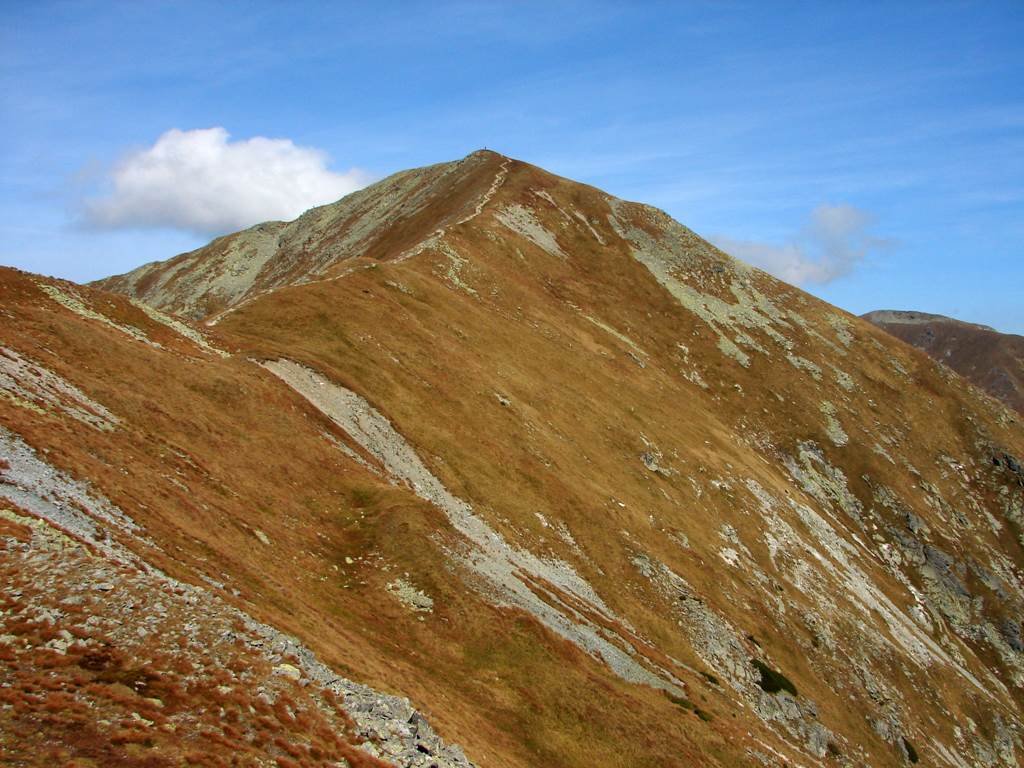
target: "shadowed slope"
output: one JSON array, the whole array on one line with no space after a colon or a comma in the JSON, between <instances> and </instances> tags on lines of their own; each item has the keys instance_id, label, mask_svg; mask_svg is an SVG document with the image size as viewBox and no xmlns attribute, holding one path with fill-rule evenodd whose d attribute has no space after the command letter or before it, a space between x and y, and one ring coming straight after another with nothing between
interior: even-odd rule
<instances>
[{"instance_id":1,"label":"shadowed slope","mask_svg":"<svg viewBox=\"0 0 1024 768\"><path fill-rule=\"evenodd\" d=\"M914 312L882 310L864 314L864 318L902 340L922 350L1018 412L1024 415L1024 337L1011 334L1002 334L987 326L973 324L938 315Z\"/></svg>"}]
</instances>

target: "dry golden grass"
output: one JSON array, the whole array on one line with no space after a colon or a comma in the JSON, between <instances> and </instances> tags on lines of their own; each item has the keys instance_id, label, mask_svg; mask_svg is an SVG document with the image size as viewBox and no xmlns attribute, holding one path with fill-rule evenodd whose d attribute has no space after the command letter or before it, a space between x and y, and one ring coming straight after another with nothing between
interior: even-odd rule
<instances>
[{"instance_id":1,"label":"dry golden grass","mask_svg":"<svg viewBox=\"0 0 1024 768\"><path fill-rule=\"evenodd\" d=\"M229 314L209 333L236 356L221 360L171 338L120 297L81 290L121 322L137 325L168 348L163 353L59 309L22 273L0 274L0 304L15 315L1 340L75 383L121 418L125 426L105 434L52 413L40 416L0 399L0 418L58 466L89 480L142 526L162 548L142 555L185 581L200 573L229 586L222 596L262 620L298 636L340 674L411 698L446 739L459 742L481 766L740 766L758 739L793 757L798 754L740 704L692 647L668 605L639 576L631 558L640 551L671 565L712 608L730 619L818 708L820 719L873 765L898 765L897 751L878 737L845 686L846 672L807 652L813 632L799 620L782 627L763 609L760 586L718 561L721 525L730 523L766 570L769 557L743 478L754 479L779 498L795 492L779 461L802 440L816 440L844 471L855 496L871 500L867 477L917 499L919 478L871 450L876 423L905 429L916 471L953 500L965 493L933 463L936 455L979 456L978 429L1009 450L1024 453L1020 424L1003 424L968 388L942 377L931 362L854 318L847 318L856 342L846 355L794 326L794 352L823 365L820 383L791 365L763 334L756 340L773 351L745 368L717 351L717 334L679 306L613 235L603 195L517 163L495 203L537 203L531 189L543 188L585 214L611 245L601 249L571 226L559 235L567 261L523 248L485 214L449 234L454 248L472 257L461 276L479 295L466 294L445 280L446 258L430 251L399 265L387 261L423 234L416 228L487 187L501 159L495 158L453 202L438 201L417 220L381 239L367 256L380 264L333 281L280 289ZM323 436L346 436L304 400L247 359L297 359L361 394L390 418L444 483L513 543L571 562L615 611L651 642L651 658L677 658L691 707L681 707L659 692L619 680L601 663L520 612L495 606L468 587L446 553L461 543L439 510L364 470ZM192 734L204 747L180 742L172 754L192 765L218 765L219 755L274 752L280 765L317 765L329 751L350 749L332 741L309 707L300 711L180 681L210 670L170 653L159 662L165 718L179 708L224 708L226 715L198 721ZM910 699L920 733L954 714L986 721L983 703L953 680L907 675L894 660L887 677ZM109 662L82 660L47 671L81 683L101 705L121 713L134 693L117 675L128 673L114 653ZM824 334L835 309L760 276L760 289ZM385 584L402 572L434 598L435 612L420 621L386 593ZM18 719L46 710L41 655L18 683ZM849 404L840 414L855 449L836 450L823 435L821 401ZM107 759L91 726L48 724L45 733L71 739ZM678 474L665 478L647 472L639 460L646 440L659 447ZM974 533L1024 563L1016 529ZM870 577L899 606L906 600L904 586L876 563ZM628 336L645 353L640 367L625 344L583 317L589 314ZM135 731L125 727L119 765L141 765ZM579 550L539 523L536 512L568 526ZM858 392L847 393L834 381L829 362L857 377ZM997 486L979 478L969 491L995 507ZM691 279L727 296L710 267ZM915 511L945 538L950 530L921 504ZM971 668L1000 663L979 644ZM242 649L222 667L229 677L247 662ZM779 583L779 592L804 609L811 601ZM706 391L682 377L699 365ZM684 550L667 535L684 532L692 546ZM545 212L546 225L560 233L558 212ZM910 372L907 380L892 369L892 357ZM713 489L715 478L732 479L731 488ZM244 722L253 728L249 742L238 738ZM767 448L746 439L770 437Z\"/></svg>"},{"instance_id":2,"label":"dry golden grass","mask_svg":"<svg viewBox=\"0 0 1024 768\"><path fill-rule=\"evenodd\" d=\"M168 601L158 583L141 578L118 583L116 594L120 605L96 597L91 583L70 583L67 575L93 568L95 560L81 549L52 552L45 566L38 561L46 546L28 536L26 546L20 546L0 563L4 593L0 632L4 663L0 670L0 748L8 766L44 766L59 760L67 764L112 766L257 765L292 760L305 767L335 764L342 760L364 768L381 768L385 764L356 749L352 721L334 706L325 706L315 692L273 675L267 660L246 643L219 642L213 626L187 630L185 618L174 615L180 607L172 603L164 631L143 636L143 615L134 606ZM185 665L175 637L180 633L192 643L202 642L206 651L188 653L202 663ZM47 646L71 628L83 638L60 650ZM85 615L64 611L70 598L87 607ZM17 616L44 612L55 618L42 621L19 620ZM258 710L273 713L276 717L253 716ZM69 573L56 577L53 571L65 568ZM229 667L244 671L237 676L226 671Z\"/></svg>"}]
</instances>

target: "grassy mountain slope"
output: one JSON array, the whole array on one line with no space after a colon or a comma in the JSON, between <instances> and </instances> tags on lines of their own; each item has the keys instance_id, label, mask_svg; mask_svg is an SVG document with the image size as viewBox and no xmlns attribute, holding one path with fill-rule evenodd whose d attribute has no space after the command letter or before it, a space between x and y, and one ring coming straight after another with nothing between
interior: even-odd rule
<instances>
[{"instance_id":1,"label":"grassy mountain slope","mask_svg":"<svg viewBox=\"0 0 1024 768\"><path fill-rule=\"evenodd\" d=\"M1 282L8 370L19 358L75 387L86 402L28 372L1 380L0 422L48 464L92 485L141 530L104 526L120 544L174 578L203 587L257 621L295 635L326 665L348 678L410 699L440 733L481 766L848 765L1017 765L1021 734L1024 483L1020 419L885 333L723 254L663 214L492 153L475 153L462 161L403 174L273 230L261 267L221 240L195 252L100 284L205 323L206 349L123 296L4 271ZM7 471L0 495L26 506L28 480ZM226 291L222 274L243 272L254 279Z\"/></svg>"}]
</instances>

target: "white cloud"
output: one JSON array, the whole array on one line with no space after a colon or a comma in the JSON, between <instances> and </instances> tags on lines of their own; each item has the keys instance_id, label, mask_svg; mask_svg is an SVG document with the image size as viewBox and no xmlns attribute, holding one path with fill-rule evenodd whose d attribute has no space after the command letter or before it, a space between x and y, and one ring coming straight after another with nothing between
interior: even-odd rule
<instances>
[{"instance_id":1,"label":"white cloud","mask_svg":"<svg viewBox=\"0 0 1024 768\"><path fill-rule=\"evenodd\" d=\"M313 206L331 202L366 185L368 178L355 168L341 174L327 169L327 155L318 149L296 146L291 140L260 137L233 141L223 127L167 131L150 147L130 153L111 169L108 194L85 201L84 214L87 224L105 228L169 227L206 235L222 234L269 220L290 220Z\"/></svg>"},{"instance_id":2,"label":"white cloud","mask_svg":"<svg viewBox=\"0 0 1024 768\"><path fill-rule=\"evenodd\" d=\"M734 239L726 236L711 236L712 242L727 253L756 266L787 282L798 285L826 284L850 273L865 257L868 251L885 246L887 242L868 233L874 218L867 212L850 205L836 205L821 205L813 210L804 226L787 242L779 244Z\"/></svg>"}]
</instances>

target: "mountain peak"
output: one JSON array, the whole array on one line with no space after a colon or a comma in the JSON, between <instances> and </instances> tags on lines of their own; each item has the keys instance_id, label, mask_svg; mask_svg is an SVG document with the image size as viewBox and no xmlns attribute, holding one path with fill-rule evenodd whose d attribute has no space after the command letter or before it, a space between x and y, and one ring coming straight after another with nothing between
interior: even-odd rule
<instances>
[{"instance_id":1,"label":"mountain peak","mask_svg":"<svg viewBox=\"0 0 1024 768\"><path fill-rule=\"evenodd\" d=\"M995 328L985 325L971 323L942 315L910 310L875 310L864 314L861 317L875 324L885 324L892 323L899 324L918 325L930 323L944 323L968 326L987 331L997 332Z\"/></svg>"},{"instance_id":2,"label":"mountain peak","mask_svg":"<svg viewBox=\"0 0 1024 768\"><path fill-rule=\"evenodd\" d=\"M511 158L486 147L482 147L482 148L475 150L467 155L464 159L468 159L474 157L482 157L490 159L505 160L510 160Z\"/></svg>"},{"instance_id":3,"label":"mountain peak","mask_svg":"<svg viewBox=\"0 0 1024 768\"><path fill-rule=\"evenodd\" d=\"M396 173L332 203L313 208L291 222L267 222L216 239L208 245L164 262L149 263L128 273L96 281L97 287L135 295L155 306L197 319L215 315L270 289L320 279L341 262L362 258L383 259L393 257L428 237L430 233L477 202L502 164L512 162L495 153L481 149L459 160Z\"/></svg>"},{"instance_id":4,"label":"mountain peak","mask_svg":"<svg viewBox=\"0 0 1024 768\"><path fill-rule=\"evenodd\" d=\"M5 340L0 355L0 496L87 535L100 553L116 543L296 636L288 654L269 646L258 677L208 674L214 684L186 688L226 731L218 749L277 750L247 738L274 709L257 710L269 677L306 683L312 701L340 681L372 754L431 753L399 764L431 763L440 751L407 707L374 698L366 707L395 713L390 745L347 696L358 682L407 697L481 766L704 765L1014 765L1024 731L1024 578L1024 436L1019 417L884 331L726 255L662 212L490 152L398 174L290 222L270 222L103 284L119 293L0 271ZM50 609L21 583L18 600L0 636L29 632L19 617ZM99 682L95 675L55 666L47 647L35 671ZM22 703L16 734L38 732L35 695ZM180 734L198 731L181 712L180 695L164 708ZM19 527L6 554L32 562ZM285 728L305 728L286 708L292 689L277 710ZM162 310L216 323L200 330ZM41 623L31 630L47 644L57 628ZM228 684L250 695L235 709ZM227 647L222 663L249 668ZM462 765L453 747L440 766ZM60 579L82 579L73 562Z\"/></svg>"},{"instance_id":5,"label":"mountain peak","mask_svg":"<svg viewBox=\"0 0 1024 768\"><path fill-rule=\"evenodd\" d=\"M339 273L390 261L402 261L426 250L448 249L451 237L468 226L491 230L491 238L519 238L532 250L565 259L570 242L583 240L583 253L595 244L603 248L614 242L645 241L652 256L649 267L665 257L677 267L713 266L717 272L750 273L753 269L728 256L658 209L615 199L592 187L557 176L542 169L484 148L457 160L396 173L332 203L313 208L291 222L266 222L214 240L208 245L164 262L149 263L128 273L99 280L94 286L131 295L156 307L194 319L212 320L257 296L283 287L331 279ZM686 258L677 250L685 245Z\"/></svg>"}]
</instances>

